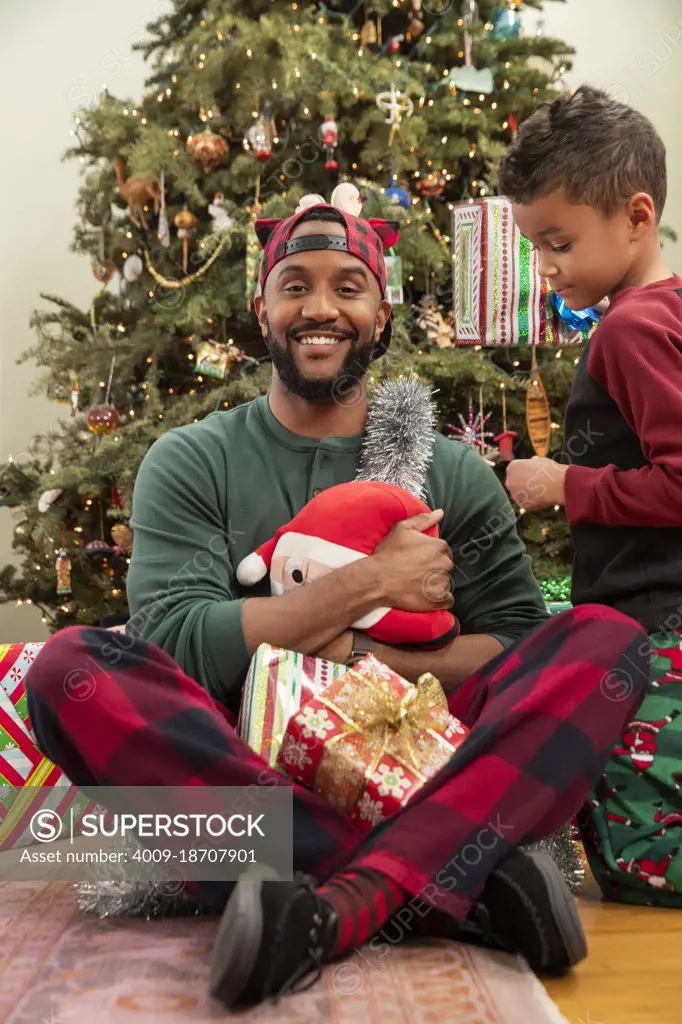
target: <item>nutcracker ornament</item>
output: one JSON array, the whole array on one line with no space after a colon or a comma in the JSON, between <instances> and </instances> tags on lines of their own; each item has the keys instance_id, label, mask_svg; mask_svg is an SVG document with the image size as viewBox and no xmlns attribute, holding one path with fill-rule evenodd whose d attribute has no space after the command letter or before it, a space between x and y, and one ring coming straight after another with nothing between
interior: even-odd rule
<instances>
[{"instance_id":1,"label":"nutcracker ornament","mask_svg":"<svg viewBox=\"0 0 682 1024\"><path fill-rule=\"evenodd\" d=\"M178 213L174 220L175 225L178 230L178 237L182 239L183 247L183 269L186 275L188 268L188 252L189 240L198 223L198 219L189 209L186 203L183 210Z\"/></svg>"},{"instance_id":2,"label":"nutcracker ornament","mask_svg":"<svg viewBox=\"0 0 682 1024\"><path fill-rule=\"evenodd\" d=\"M338 170L338 163L335 156L335 150L338 144L338 127L336 122L328 116L323 123L320 130L322 144L325 149L325 169L330 170Z\"/></svg>"},{"instance_id":3,"label":"nutcracker ornament","mask_svg":"<svg viewBox=\"0 0 682 1024\"><path fill-rule=\"evenodd\" d=\"M66 548L63 545L60 549L56 562L57 593L60 597L72 594L71 575L71 562Z\"/></svg>"},{"instance_id":4,"label":"nutcracker ornament","mask_svg":"<svg viewBox=\"0 0 682 1024\"><path fill-rule=\"evenodd\" d=\"M229 145L225 139L207 127L204 131L189 136L186 143L186 150L192 162L199 166L204 173L209 173L226 160L229 153Z\"/></svg>"}]
</instances>

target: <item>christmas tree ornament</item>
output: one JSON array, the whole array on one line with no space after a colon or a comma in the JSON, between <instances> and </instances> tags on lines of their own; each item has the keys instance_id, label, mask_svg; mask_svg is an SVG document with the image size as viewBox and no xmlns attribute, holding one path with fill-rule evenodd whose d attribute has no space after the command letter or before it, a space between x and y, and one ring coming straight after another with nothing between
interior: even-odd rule
<instances>
[{"instance_id":1,"label":"christmas tree ornament","mask_svg":"<svg viewBox=\"0 0 682 1024\"><path fill-rule=\"evenodd\" d=\"M390 91L377 94L376 103L379 109L388 114L384 121L392 127L389 138L389 147L391 146L395 134L402 122L403 114L407 117L412 115L414 108L413 100L406 94L396 90L395 83L391 83Z\"/></svg>"},{"instance_id":2,"label":"christmas tree ornament","mask_svg":"<svg viewBox=\"0 0 682 1024\"><path fill-rule=\"evenodd\" d=\"M404 216L406 211L410 209L412 200L409 191L404 187L395 185L391 185L385 191L385 197L393 204L394 212L399 218Z\"/></svg>"},{"instance_id":3,"label":"christmas tree ornament","mask_svg":"<svg viewBox=\"0 0 682 1024\"><path fill-rule=\"evenodd\" d=\"M473 43L471 31L471 27L479 17L478 5L475 0L464 0L462 7L464 66L453 68L446 80L447 85L468 92L483 94L490 94L494 92L494 82L492 68L475 68L473 58Z\"/></svg>"},{"instance_id":4,"label":"christmas tree ornament","mask_svg":"<svg viewBox=\"0 0 682 1024\"><path fill-rule=\"evenodd\" d=\"M244 352L234 344L222 344L209 340L194 343L196 357L194 374L199 374L217 379L226 379L229 375L231 370L240 362L248 358Z\"/></svg>"},{"instance_id":5,"label":"christmas tree ornament","mask_svg":"<svg viewBox=\"0 0 682 1024\"><path fill-rule=\"evenodd\" d=\"M118 427L120 423L120 415L113 405L105 403L92 407L87 414L87 426L91 433L100 436L105 435L110 433Z\"/></svg>"},{"instance_id":6,"label":"christmas tree ornament","mask_svg":"<svg viewBox=\"0 0 682 1024\"><path fill-rule=\"evenodd\" d=\"M233 220L226 210L224 204L225 201L223 192L215 192L212 203L208 205L208 212L212 219L212 233L219 233L228 230L233 226Z\"/></svg>"},{"instance_id":7,"label":"christmas tree ornament","mask_svg":"<svg viewBox=\"0 0 682 1024\"><path fill-rule=\"evenodd\" d=\"M165 192L165 172L162 171L160 175L160 206L158 222L157 237L160 243L165 248L169 248L171 240L170 228L167 214Z\"/></svg>"},{"instance_id":8,"label":"christmas tree ornament","mask_svg":"<svg viewBox=\"0 0 682 1024\"><path fill-rule=\"evenodd\" d=\"M131 254L125 261L123 265L123 276L126 282L132 283L139 279L143 272L144 266L142 259L138 254Z\"/></svg>"},{"instance_id":9,"label":"christmas tree ornament","mask_svg":"<svg viewBox=\"0 0 682 1024\"><path fill-rule=\"evenodd\" d=\"M105 287L113 277L115 272L115 267L112 261L109 259L103 261L98 258L93 258L91 265L92 272L98 282L99 282Z\"/></svg>"},{"instance_id":10,"label":"christmas tree ornament","mask_svg":"<svg viewBox=\"0 0 682 1024\"><path fill-rule=\"evenodd\" d=\"M63 541L62 546L59 550L56 562L57 596L64 596L72 594L72 584L71 577L72 565L65 544L65 530L62 526L62 535Z\"/></svg>"},{"instance_id":11,"label":"christmas tree ornament","mask_svg":"<svg viewBox=\"0 0 682 1024\"><path fill-rule=\"evenodd\" d=\"M159 180L155 178L126 177L125 163L122 157L117 157L112 161L116 174L119 195L127 202L130 220L137 227L142 226L146 232L148 227L145 215L145 205L152 202L155 215L159 213L161 198L161 188Z\"/></svg>"},{"instance_id":12,"label":"christmas tree ornament","mask_svg":"<svg viewBox=\"0 0 682 1024\"><path fill-rule=\"evenodd\" d=\"M363 46L367 47L375 45L377 42L377 28L375 22L368 18L364 23L360 33L360 41Z\"/></svg>"},{"instance_id":13,"label":"christmas tree ornament","mask_svg":"<svg viewBox=\"0 0 682 1024\"><path fill-rule=\"evenodd\" d=\"M394 305L398 305L403 304L404 300L403 285L402 262L401 258L393 253L392 249L390 255L385 256L385 262L387 274L386 295L387 301Z\"/></svg>"},{"instance_id":14,"label":"christmas tree ornament","mask_svg":"<svg viewBox=\"0 0 682 1024\"><path fill-rule=\"evenodd\" d=\"M423 32L425 26L422 17L422 0L411 0L412 11L408 27L408 40L418 39Z\"/></svg>"},{"instance_id":15,"label":"christmas tree ornament","mask_svg":"<svg viewBox=\"0 0 682 1024\"><path fill-rule=\"evenodd\" d=\"M77 415L79 407L79 390L77 380L75 374L71 372L70 376L71 380L70 398L71 410L70 414L73 419Z\"/></svg>"},{"instance_id":16,"label":"christmas tree ornament","mask_svg":"<svg viewBox=\"0 0 682 1024\"><path fill-rule=\"evenodd\" d=\"M182 241L182 248L183 256L182 263L184 272L187 273L188 267L188 256L189 240L198 223L198 219L189 209L186 203L183 209L174 217L174 223L177 229L178 236Z\"/></svg>"},{"instance_id":17,"label":"christmas tree ornament","mask_svg":"<svg viewBox=\"0 0 682 1024\"><path fill-rule=\"evenodd\" d=\"M325 149L325 169L330 170L338 170L338 163L335 157L335 150L338 144L338 124L332 119L327 117L321 126L320 132L322 144Z\"/></svg>"},{"instance_id":18,"label":"christmas tree ornament","mask_svg":"<svg viewBox=\"0 0 682 1024\"><path fill-rule=\"evenodd\" d=\"M533 345L530 381L526 396L526 420L529 439L536 455L543 457L548 456L551 436L551 416L549 402L545 388L537 368L537 364L535 347Z\"/></svg>"},{"instance_id":19,"label":"christmas tree ornament","mask_svg":"<svg viewBox=\"0 0 682 1024\"><path fill-rule=\"evenodd\" d=\"M521 29L521 18L518 5L511 3L500 7L494 11L491 19L493 27L489 34L491 38L500 39L504 39L515 38L519 36Z\"/></svg>"},{"instance_id":20,"label":"christmas tree ornament","mask_svg":"<svg viewBox=\"0 0 682 1024\"><path fill-rule=\"evenodd\" d=\"M482 454L487 454L491 447L488 440L493 438L493 432L485 429L491 414L478 412L474 414L472 397L468 396L467 417L466 422L460 412L458 418L461 426L448 425L449 436L466 446L479 451Z\"/></svg>"},{"instance_id":21,"label":"christmas tree ornament","mask_svg":"<svg viewBox=\"0 0 682 1024\"><path fill-rule=\"evenodd\" d=\"M514 112L510 112L507 118L508 125L512 135L512 138L515 139L518 132L518 127L519 123L517 114Z\"/></svg>"},{"instance_id":22,"label":"christmas tree ornament","mask_svg":"<svg viewBox=\"0 0 682 1024\"><path fill-rule=\"evenodd\" d=\"M424 175L420 175L416 183L416 189L423 198L437 198L441 196L446 186L446 181L443 176L435 172L431 171Z\"/></svg>"},{"instance_id":23,"label":"christmas tree ornament","mask_svg":"<svg viewBox=\"0 0 682 1024\"><path fill-rule=\"evenodd\" d=\"M189 136L186 142L186 150L193 163L201 168L204 174L208 174L227 159L229 152L228 142L222 137L207 127L203 131Z\"/></svg>"},{"instance_id":24,"label":"christmas tree ornament","mask_svg":"<svg viewBox=\"0 0 682 1024\"><path fill-rule=\"evenodd\" d=\"M507 463L513 459L513 442L517 437L516 432L507 429L506 396L505 384L500 385L502 393L502 405L503 429L501 433L495 436L494 441L498 445L500 458Z\"/></svg>"},{"instance_id":25,"label":"christmas tree ornament","mask_svg":"<svg viewBox=\"0 0 682 1024\"><path fill-rule=\"evenodd\" d=\"M101 227L107 222L111 215L110 206L106 199L102 195L87 202L84 212L85 219L94 227Z\"/></svg>"},{"instance_id":26,"label":"christmas tree ornament","mask_svg":"<svg viewBox=\"0 0 682 1024\"><path fill-rule=\"evenodd\" d=\"M38 510L41 514L45 514L59 497L63 494L63 489L50 489L45 491L40 495L38 503Z\"/></svg>"},{"instance_id":27,"label":"christmas tree ornament","mask_svg":"<svg viewBox=\"0 0 682 1024\"><path fill-rule=\"evenodd\" d=\"M387 53L392 56L400 52L401 46L406 36L402 34L391 37L387 45Z\"/></svg>"},{"instance_id":28,"label":"christmas tree ornament","mask_svg":"<svg viewBox=\"0 0 682 1024\"><path fill-rule=\"evenodd\" d=\"M272 157L272 141L273 135L270 120L265 118L263 114L260 114L256 122L246 133L246 139L250 148L254 150L257 160L264 163Z\"/></svg>"},{"instance_id":29,"label":"christmas tree ornament","mask_svg":"<svg viewBox=\"0 0 682 1024\"><path fill-rule=\"evenodd\" d=\"M115 544L126 556L132 554L133 538L133 532L129 526L123 523L117 523L112 527L111 534Z\"/></svg>"},{"instance_id":30,"label":"christmas tree ornament","mask_svg":"<svg viewBox=\"0 0 682 1024\"><path fill-rule=\"evenodd\" d=\"M447 348L452 347L452 327L443 314L442 309L434 296L427 294L421 298L419 307L415 307L417 325L426 333L428 340L434 343L440 348Z\"/></svg>"},{"instance_id":31,"label":"christmas tree ornament","mask_svg":"<svg viewBox=\"0 0 682 1024\"><path fill-rule=\"evenodd\" d=\"M431 461L435 435L436 413L432 390L412 373L410 376L382 382L376 390L370 403L357 480L385 482L404 489L417 498L426 498L426 473Z\"/></svg>"},{"instance_id":32,"label":"christmas tree ornament","mask_svg":"<svg viewBox=\"0 0 682 1024\"><path fill-rule=\"evenodd\" d=\"M114 547L103 540L96 539L89 542L85 547L85 554L94 561L102 561L110 557L115 554Z\"/></svg>"}]
</instances>

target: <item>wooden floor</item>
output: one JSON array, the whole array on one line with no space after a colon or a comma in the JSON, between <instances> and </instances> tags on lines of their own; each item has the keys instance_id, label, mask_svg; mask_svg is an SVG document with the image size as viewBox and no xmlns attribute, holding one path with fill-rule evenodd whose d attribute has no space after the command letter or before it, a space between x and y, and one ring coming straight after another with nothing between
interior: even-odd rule
<instances>
[{"instance_id":1,"label":"wooden floor","mask_svg":"<svg viewBox=\"0 0 682 1024\"><path fill-rule=\"evenodd\" d=\"M588 882L578 904L590 947L588 958L568 977L546 983L547 990L571 1024L682 1024L682 909L657 909L600 902L596 884Z\"/></svg>"}]
</instances>

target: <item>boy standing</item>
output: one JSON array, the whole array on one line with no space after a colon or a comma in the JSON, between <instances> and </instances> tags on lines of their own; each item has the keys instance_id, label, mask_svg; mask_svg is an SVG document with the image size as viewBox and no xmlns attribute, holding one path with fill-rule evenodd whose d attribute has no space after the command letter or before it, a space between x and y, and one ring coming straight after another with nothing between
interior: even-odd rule
<instances>
[{"instance_id":1,"label":"boy standing","mask_svg":"<svg viewBox=\"0 0 682 1024\"><path fill-rule=\"evenodd\" d=\"M593 870L606 896L630 902L682 905L682 652L682 279L669 269L661 252L658 228L666 197L666 157L664 144L647 118L595 89L584 87L537 110L523 125L500 167L500 192L511 198L516 225L539 251L539 271L572 310L594 306L607 295L611 303L580 361L566 414L564 452L561 462L538 458L511 462L506 483L513 498L527 510L564 504L574 540L573 604L602 603L635 618L648 632L652 667L650 690L614 751L603 780L579 819ZM625 676L613 682L613 700L621 699L633 683Z\"/></svg>"}]
</instances>

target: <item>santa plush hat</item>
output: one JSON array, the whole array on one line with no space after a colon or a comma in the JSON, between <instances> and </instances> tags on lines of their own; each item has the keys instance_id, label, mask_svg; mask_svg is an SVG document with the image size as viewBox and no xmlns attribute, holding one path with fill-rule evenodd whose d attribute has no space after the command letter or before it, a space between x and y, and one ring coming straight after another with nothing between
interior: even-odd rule
<instances>
[{"instance_id":1,"label":"santa plush hat","mask_svg":"<svg viewBox=\"0 0 682 1024\"><path fill-rule=\"evenodd\" d=\"M237 579L244 586L253 585L263 579L270 570L274 556L283 556L290 560L293 572L298 567L304 580L303 567L312 560L334 570L370 555L395 524L418 514L431 511L426 504L403 489L386 483L354 481L329 488L314 498L287 524L281 527L272 538L243 560L237 568ZM441 609L421 613L379 607L352 625L381 642L397 645L440 645L452 639L460 631L457 621L449 610ZM439 537L438 525L434 525L425 531L428 536ZM273 584L273 593L283 593L283 587Z\"/></svg>"}]
</instances>

